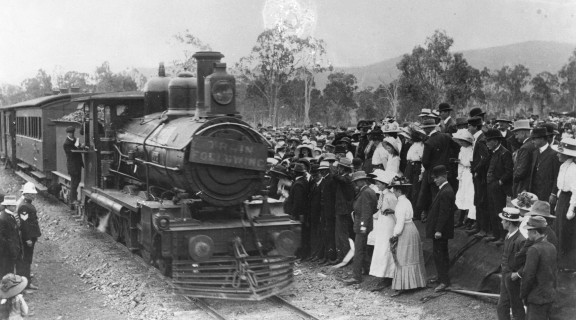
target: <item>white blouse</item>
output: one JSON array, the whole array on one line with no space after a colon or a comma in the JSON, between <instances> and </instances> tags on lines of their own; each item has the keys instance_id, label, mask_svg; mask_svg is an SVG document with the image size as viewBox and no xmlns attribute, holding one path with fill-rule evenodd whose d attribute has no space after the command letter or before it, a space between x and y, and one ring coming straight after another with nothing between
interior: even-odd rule
<instances>
[{"instance_id":1,"label":"white blouse","mask_svg":"<svg viewBox=\"0 0 576 320\"><path fill-rule=\"evenodd\" d=\"M414 142L410 147L407 153L407 160L410 161L421 161L423 156L424 145L423 142Z\"/></svg>"},{"instance_id":2,"label":"white blouse","mask_svg":"<svg viewBox=\"0 0 576 320\"><path fill-rule=\"evenodd\" d=\"M388 160L389 154L386 150L382 145L382 143L379 143L374 152L372 158L372 164L374 165L378 165L382 164L384 167L385 170Z\"/></svg>"},{"instance_id":3,"label":"white blouse","mask_svg":"<svg viewBox=\"0 0 576 320\"><path fill-rule=\"evenodd\" d=\"M560 167L557 180L557 186L560 191L568 192L572 192L570 200L570 205L572 206L576 205L576 163L574 163L572 157L563 163Z\"/></svg>"},{"instance_id":4,"label":"white blouse","mask_svg":"<svg viewBox=\"0 0 576 320\"><path fill-rule=\"evenodd\" d=\"M398 199L395 210L395 214L396 222L393 233L394 236L399 236L402 232L404 228L404 224L407 222L412 222L413 214L413 210L412 205L405 195L401 195Z\"/></svg>"}]
</instances>

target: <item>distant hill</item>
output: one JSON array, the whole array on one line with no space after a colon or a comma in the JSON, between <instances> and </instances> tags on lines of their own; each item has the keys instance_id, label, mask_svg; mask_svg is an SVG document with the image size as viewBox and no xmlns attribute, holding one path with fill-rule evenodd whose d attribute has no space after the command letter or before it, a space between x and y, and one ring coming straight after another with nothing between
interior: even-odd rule
<instances>
[{"instance_id":1,"label":"distant hill","mask_svg":"<svg viewBox=\"0 0 576 320\"><path fill-rule=\"evenodd\" d=\"M495 47L480 49L462 51L463 55L470 65L480 70L486 67L493 71L501 68L506 65L513 66L518 64L522 64L528 68L532 76L544 71L549 71L555 73L564 65L568 62L569 57L576 48L576 44L571 44L546 41L531 41ZM354 74L357 78L360 89L371 86L376 87L383 82L388 83L399 76L399 71L395 65L402 60L402 55L394 58L366 66L354 67L336 67L334 71L341 71ZM149 78L157 75L158 68L144 67L146 68L137 68L142 74ZM324 88L327 78L328 73L324 73L316 77L316 88Z\"/></svg>"},{"instance_id":2,"label":"distant hill","mask_svg":"<svg viewBox=\"0 0 576 320\"><path fill-rule=\"evenodd\" d=\"M532 76L544 71L555 73L561 69L561 67L567 63L569 58L576 47L576 44L572 44L544 41L530 41L503 46L480 49L462 51L464 57L470 65L480 70L486 67L491 70L497 70L507 65L511 66L522 64L528 68ZM394 79L399 75L399 71L396 66L403 56L401 56L377 63L361 67L336 68L336 70L354 74L358 78L359 87L364 88L369 86L376 87L383 81L387 83ZM325 80L320 78L317 81L317 87L323 88L325 84Z\"/></svg>"}]
</instances>

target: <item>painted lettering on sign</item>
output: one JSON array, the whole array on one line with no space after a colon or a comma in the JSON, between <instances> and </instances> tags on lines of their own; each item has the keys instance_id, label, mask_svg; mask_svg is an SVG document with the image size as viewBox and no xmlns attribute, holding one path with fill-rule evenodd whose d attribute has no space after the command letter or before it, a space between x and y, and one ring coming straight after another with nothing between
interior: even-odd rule
<instances>
[{"instance_id":1,"label":"painted lettering on sign","mask_svg":"<svg viewBox=\"0 0 576 320\"><path fill-rule=\"evenodd\" d=\"M219 138L197 136L192 139L189 160L191 162L239 168L262 171L266 170L267 158L267 150L265 145L248 142L231 140Z\"/></svg>"}]
</instances>

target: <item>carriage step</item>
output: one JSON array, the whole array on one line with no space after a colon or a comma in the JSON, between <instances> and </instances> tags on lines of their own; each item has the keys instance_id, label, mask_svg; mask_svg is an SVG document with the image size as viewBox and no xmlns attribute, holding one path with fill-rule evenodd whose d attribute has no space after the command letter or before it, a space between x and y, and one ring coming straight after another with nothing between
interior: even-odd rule
<instances>
[{"instance_id":1,"label":"carriage step","mask_svg":"<svg viewBox=\"0 0 576 320\"><path fill-rule=\"evenodd\" d=\"M30 166L24 163L18 163L17 165L20 169L25 170L29 169L30 167Z\"/></svg>"},{"instance_id":2,"label":"carriage step","mask_svg":"<svg viewBox=\"0 0 576 320\"><path fill-rule=\"evenodd\" d=\"M46 175L41 172L36 171L32 171L31 174L37 178L41 180L42 180L46 179Z\"/></svg>"},{"instance_id":3,"label":"carriage step","mask_svg":"<svg viewBox=\"0 0 576 320\"><path fill-rule=\"evenodd\" d=\"M33 183L38 191L47 191L47 187L43 185L36 180L25 173L21 172L22 171L17 171L16 174L25 180L29 182Z\"/></svg>"}]
</instances>

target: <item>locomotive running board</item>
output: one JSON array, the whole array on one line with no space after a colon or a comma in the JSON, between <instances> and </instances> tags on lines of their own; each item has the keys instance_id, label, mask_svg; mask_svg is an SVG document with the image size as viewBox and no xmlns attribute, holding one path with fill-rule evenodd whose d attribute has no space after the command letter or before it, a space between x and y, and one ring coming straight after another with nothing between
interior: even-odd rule
<instances>
[{"instance_id":1,"label":"locomotive running board","mask_svg":"<svg viewBox=\"0 0 576 320\"><path fill-rule=\"evenodd\" d=\"M193 261L173 261L173 282L175 293L197 298L210 298L236 300L244 300L259 301L278 294L293 286L293 273L295 257L270 256L272 257L246 257L243 261L230 257L217 258L210 261L200 263Z\"/></svg>"}]
</instances>

